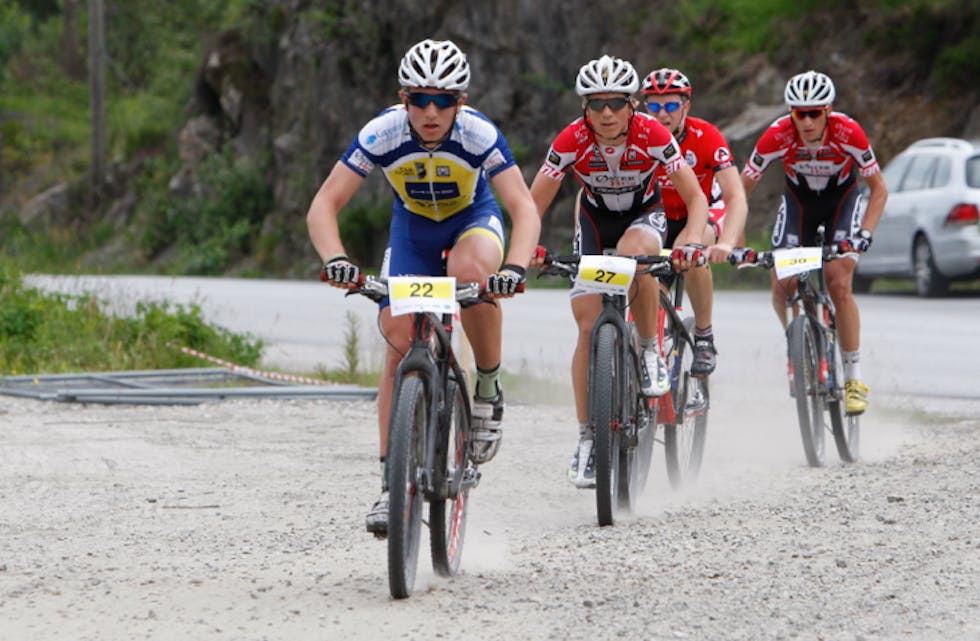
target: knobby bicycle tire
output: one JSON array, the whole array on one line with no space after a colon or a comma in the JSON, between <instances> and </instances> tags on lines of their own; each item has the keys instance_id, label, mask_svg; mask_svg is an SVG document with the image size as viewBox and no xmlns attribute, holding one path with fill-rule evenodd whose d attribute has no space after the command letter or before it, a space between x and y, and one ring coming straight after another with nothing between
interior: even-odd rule
<instances>
[{"instance_id":1,"label":"knobby bicycle tire","mask_svg":"<svg viewBox=\"0 0 980 641\"><path fill-rule=\"evenodd\" d=\"M809 317L801 315L793 319L788 328L789 354L793 370L793 383L800 430L807 463L812 467L819 467L824 464L825 448L823 412L824 400L820 389L819 374L820 340Z\"/></svg>"},{"instance_id":2,"label":"knobby bicycle tire","mask_svg":"<svg viewBox=\"0 0 980 641\"><path fill-rule=\"evenodd\" d=\"M671 335L672 354L668 354L668 364L671 374L671 392L676 424L665 424L664 438L667 472L672 488L677 489L693 484L698 478L703 459L710 402L708 383L708 377L692 377L690 372L693 361L693 349L689 342L685 340L679 328L669 326L667 330ZM694 319L688 316L683 322L689 336L693 336Z\"/></svg>"},{"instance_id":3,"label":"knobby bicycle tire","mask_svg":"<svg viewBox=\"0 0 980 641\"><path fill-rule=\"evenodd\" d=\"M426 433L429 413L425 384L421 377L416 375L404 376L396 393L396 404L391 415L387 463L390 497L388 532L388 563L390 593L395 598L406 598L412 594L417 568L423 505L423 489L419 485L419 470L424 466Z\"/></svg>"},{"instance_id":4,"label":"knobby bicycle tire","mask_svg":"<svg viewBox=\"0 0 980 641\"><path fill-rule=\"evenodd\" d=\"M448 387L445 409L441 416L434 465L434 481L438 494L430 500L429 509L430 545L433 567L437 574L446 577L455 575L458 571L462 555L468 509L469 487L463 487L462 478L470 464L467 449L469 445L467 437L470 433L470 416L464 387L450 379ZM447 492L444 499L440 491Z\"/></svg>"},{"instance_id":5,"label":"knobby bicycle tire","mask_svg":"<svg viewBox=\"0 0 980 641\"><path fill-rule=\"evenodd\" d=\"M594 443L597 519L600 526L613 525L619 494L618 483L625 481L619 477L620 434L619 423L621 400L619 396L621 371L619 338L617 327L607 322L597 332L591 362L589 386L589 404L595 439Z\"/></svg>"},{"instance_id":6,"label":"knobby bicycle tire","mask_svg":"<svg viewBox=\"0 0 980 641\"><path fill-rule=\"evenodd\" d=\"M833 362L829 364L833 384L832 397L828 405L836 448L840 459L847 463L852 463L857 461L859 457L860 431L860 417L856 415L850 416L846 414L846 400L844 385L843 357L841 351L839 340L834 340L833 352L828 355Z\"/></svg>"}]
</instances>

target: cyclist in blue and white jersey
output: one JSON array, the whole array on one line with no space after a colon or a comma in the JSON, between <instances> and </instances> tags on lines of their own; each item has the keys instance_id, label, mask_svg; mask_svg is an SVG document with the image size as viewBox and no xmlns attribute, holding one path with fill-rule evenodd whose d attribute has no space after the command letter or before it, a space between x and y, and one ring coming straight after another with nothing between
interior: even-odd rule
<instances>
[{"instance_id":1,"label":"cyclist in blue and white jersey","mask_svg":"<svg viewBox=\"0 0 980 641\"><path fill-rule=\"evenodd\" d=\"M383 172L395 195L388 243L381 272L383 276L410 275L450 275L461 281L483 281L496 296L511 297L522 282L539 237L540 220L525 181L500 130L481 113L465 105L471 70L464 54L453 42L427 39L412 46L401 61L398 73L401 103L386 109L366 124L322 184L309 209L306 222L313 243L323 262L327 281L336 287L353 288L361 269L349 259L339 234L338 216L371 171L377 167ZM478 304L461 310L462 323L473 350L477 373L473 409L476 437L492 456L499 444L504 402L499 379L502 335L502 314L498 305ZM394 373L410 342L410 316L392 316L385 301L379 310L382 331L389 341L378 396L379 451L382 471L382 493L367 517L367 530L381 536L387 532L388 497L385 464ZM492 184L512 220L512 235L506 252L503 217L490 188ZM443 250L450 248L447 260L443 261Z\"/></svg>"}]
</instances>

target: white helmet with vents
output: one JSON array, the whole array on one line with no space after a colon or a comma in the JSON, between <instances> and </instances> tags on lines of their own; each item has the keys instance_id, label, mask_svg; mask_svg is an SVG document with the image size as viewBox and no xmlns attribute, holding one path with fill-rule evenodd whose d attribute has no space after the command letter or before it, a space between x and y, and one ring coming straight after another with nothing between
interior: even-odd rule
<instances>
[{"instance_id":1,"label":"white helmet with vents","mask_svg":"<svg viewBox=\"0 0 980 641\"><path fill-rule=\"evenodd\" d=\"M576 83L576 91L579 96L585 96L600 93L614 93L632 94L636 92L639 87L639 76L630 62L608 55L604 55L598 59L591 61L580 68Z\"/></svg>"},{"instance_id":2,"label":"white helmet with vents","mask_svg":"<svg viewBox=\"0 0 980 641\"><path fill-rule=\"evenodd\" d=\"M787 83L784 96L787 106L791 108L816 107L826 106L833 102L836 94L834 85L831 79L825 74L811 70L794 76Z\"/></svg>"},{"instance_id":3,"label":"white helmet with vents","mask_svg":"<svg viewBox=\"0 0 980 641\"><path fill-rule=\"evenodd\" d=\"M450 40L438 41L426 39L411 47L401 61L398 71L400 86L410 88L432 88L453 91L466 91L470 78L469 66L466 57L458 47Z\"/></svg>"}]
</instances>

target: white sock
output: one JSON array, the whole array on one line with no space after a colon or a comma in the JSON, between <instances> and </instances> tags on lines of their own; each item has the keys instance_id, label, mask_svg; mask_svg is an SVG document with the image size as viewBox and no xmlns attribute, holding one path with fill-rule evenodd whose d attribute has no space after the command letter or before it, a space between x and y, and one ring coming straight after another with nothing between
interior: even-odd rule
<instances>
[{"instance_id":1,"label":"white sock","mask_svg":"<svg viewBox=\"0 0 980 641\"><path fill-rule=\"evenodd\" d=\"M861 381L861 375L859 357L860 353L859 350L848 352L842 352L844 369L845 380L856 379Z\"/></svg>"}]
</instances>

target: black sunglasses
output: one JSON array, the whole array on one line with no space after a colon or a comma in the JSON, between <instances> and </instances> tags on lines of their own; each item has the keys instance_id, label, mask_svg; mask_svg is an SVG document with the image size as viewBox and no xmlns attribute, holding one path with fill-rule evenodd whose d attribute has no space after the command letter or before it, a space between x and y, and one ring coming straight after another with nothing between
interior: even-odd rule
<instances>
[{"instance_id":1,"label":"black sunglasses","mask_svg":"<svg viewBox=\"0 0 980 641\"><path fill-rule=\"evenodd\" d=\"M796 119L801 120L808 118L815 120L819 118L825 111L825 109L822 108L818 109L793 109L792 114Z\"/></svg>"},{"instance_id":2,"label":"black sunglasses","mask_svg":"<svg viewBox=\"0 0 980 641\"><path fill-rule=\"evenodd\" d=\"M597 112L602 112L607 105L612 111L616 112L622 110L629 102L629 98L619 97L613 98L593 98L587 100L587 105L590 110Z\"/></svg>"},{"instance_id":3,"label":"black sunglasses","mask_svg":"<svg viewBox=\"0 0 980 641\"><path fill-rule=\"evenodd\" d=\"M408 94L407 100L410 105L423 109L430 104L435 104L437 108L441 110L449 108L457 104L459 98L457 94L445 93L430 94L418 92L413 92Z\"/></svg>"},{"instance_id":4,"label":"black sunglasses","mask_svg":"<svg viewBox=\"0 0 980 641\"><path fill-rule=\"evenodd\" d=\"M678 101L666 102L668 103L646 102L646 107L649 112L655 114L659 113L662 109L667 113L673 113L679 110L682 106L682 102Z\"/></svg>"}]
</instances>

